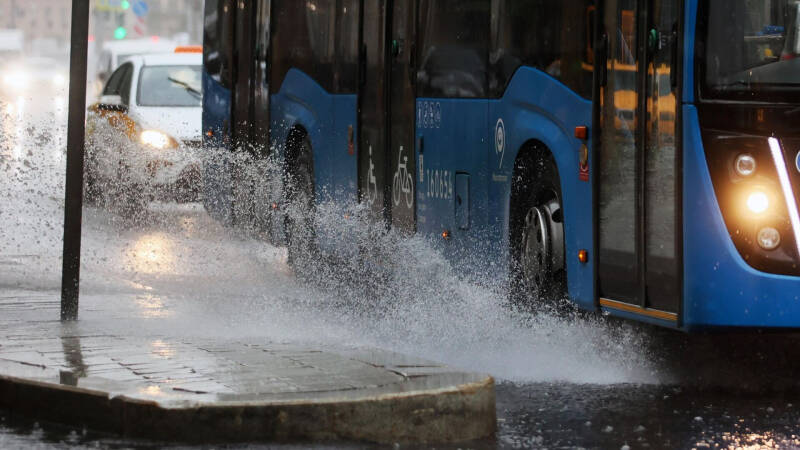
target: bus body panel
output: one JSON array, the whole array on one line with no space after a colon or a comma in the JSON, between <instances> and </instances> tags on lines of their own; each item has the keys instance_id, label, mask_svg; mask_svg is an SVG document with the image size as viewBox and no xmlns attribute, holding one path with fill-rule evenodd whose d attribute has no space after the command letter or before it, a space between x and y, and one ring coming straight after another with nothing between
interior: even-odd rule
<instances>
[{"instance_id":1,"label":"bus body panel","mask_svg":"<svg viewBox=\"0 0 800 450\"><path fill-rule=\"evenodd\" d=\"M800 315L800 278L761 272L753 268L744 261L729 235L714 191L701 137L697 109L692 105L684 105L683 110L684 136L684 252L686 256L684 260L684 328L690 331L710 327L752 327L797 328Z\"/></svg>"},{"instance_id":2,"label":"bus body panel","mask_svg":"<svg viewBox=\"0 0 800 450\"><path fill-rule=\"evenodd\" d=\"M230 224L232 216L231 162L229 158L221 156L229 156L230 148L231 91L215 80L204 70L202 77L204 95L203 100L202 123L204 146L212 154L206 154L203 172L203 200L204 206L211 216L224 223ZM208 132L213 133L209 137Z\"/></svg>"},{"instance_id":3,"label":"bus body panel","mask_svg":"<svg viewBox=\"0 0 800 450\"><path fill-rule=\"evenodd\" d=\"M439 247L443 253L456 267L460 272L478 276L497 277L494 268L502 253L498 253L499 247L487 229L488 224L487 147L487 130L488 104L486 99L417 98L416 103L416 140L417 224L418 233L429 236L436 242L443 241L441 234L446 231L450 233L450 238Z\"/></svg>"},{"instance_id":4,"label":"bus body panel","mask_svg":"<svg viewBox=\"0 0 800 450\"><path fill-rule=\"evenodd\" d=\"M522 66L515 74L501 99L489 101L489 122L493 130L491 137L489 164L491 170L490 205L503 202L507 206L510 200L511 178L516 157L525 144L532 140L540 141L552 152L558 167L562 190L564 217L565 254L569 295L576 304L586 309L595 309L594 259L590 257L588 263L582 265L577 258L578 251L582 249L590 251L593 247L592 202L592 181L581 181L579 177L579 153L584 142L574 136L575 126L592 126L592 104L558 81L540 70ZM489 218L490 223L500 223L507 243L510 207L490 209ZM499 150L494 140L501 118L505 129L504 148ZM508 245L502 245L503 256L502 261L508 261ZM592 175L592 161L590 160L590 178ZM590 140L584 143L590 147Z\"/></svg>"},{"instance_id":5,"label":"bus body panel","mask_svg":"<svg viewBox=\"0 0 800 450\"><path fill-rule=\"evenodd\" d=\"M270 132L273 145L278 150L281 160L285 155L285 146L289 132L293 127L300 127L307 132L312 148L314 165L315 187L315 198L318 205L334 202L339 205L354 204L357 200L357 166L356 149L350 154L348 143L348 126L352 126L354 135L357 131L356 127L357 97L352 94L331 94L326 91L314 80L299 70L293 68L288 71L279 91L271 96L270 112L272 119ZM318 240L322 250L336 254L336 243L338 236L325 234L331 228L323 226L318 229Z\"/></svg>"}]
</instances>

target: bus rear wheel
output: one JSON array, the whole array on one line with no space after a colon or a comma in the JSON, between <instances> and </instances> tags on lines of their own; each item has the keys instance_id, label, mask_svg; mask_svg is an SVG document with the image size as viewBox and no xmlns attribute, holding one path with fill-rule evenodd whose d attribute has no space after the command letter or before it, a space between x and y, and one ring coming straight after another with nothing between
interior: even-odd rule
<instances>
[{"instance_id":1,"label":"bus rear wheel","mask_svg":"<svg viewBox=\"0 0 800 450\"><path fill-rule=\"evenodd\" d=\"M559 177L554 162L549 158L542 158L531 164L532 169L525 175L514 178L523 180L515 188L515 215L512 232L512 272L511 287L512 301L521 306L531 307L540 305L559 306L566 293L566 283L564 259L564 228Z\"/></svg>"}]
</instances>

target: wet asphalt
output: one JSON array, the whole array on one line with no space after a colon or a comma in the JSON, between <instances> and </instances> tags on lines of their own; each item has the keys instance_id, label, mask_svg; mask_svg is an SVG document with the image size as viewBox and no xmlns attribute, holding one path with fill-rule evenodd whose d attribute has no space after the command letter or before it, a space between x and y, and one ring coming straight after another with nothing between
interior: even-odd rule
<instances>
[{"instance_id":1,"label":"wet asphalt","mask_svg":"<svg viewBox=\"0 0 800 450\"><path fill-rule=\"evenodd\" d=\"M477 449L570 448L800 448L800 404L795 403L796 393L781 392L761 393L723 389L684 388L677 386L629 385L585 385L550 383L517 384L501 382L497 387L498 429L495 438L449 446L394 446L398 448L473 448ZM79 430L15 416L7 411L0 411L0 448L131 448L140 449L163 448L307 448L313 445L308 443L267 444L259 443L195 446L126 439L89 430ZM315 443L314 448L362 448L379 447L360 443Z\"/></svg>"}]
</instances>

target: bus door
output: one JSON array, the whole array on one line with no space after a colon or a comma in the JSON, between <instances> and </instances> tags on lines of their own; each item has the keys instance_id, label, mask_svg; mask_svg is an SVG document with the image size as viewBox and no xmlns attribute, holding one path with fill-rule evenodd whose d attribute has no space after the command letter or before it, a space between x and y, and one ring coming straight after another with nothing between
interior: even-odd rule
<instances>
[{"instance_id":1,"label":"bus door","mask_svg":"<svg viewBox=\"0 0 800 450\"><path fill-rule=\"evenodd\" d=\"M252 217L251 204L252 181L249 176L249 169L250 159L245 157L250 149L250 135L252 127L251 113L253 62L253 55L254 11L255 7L254 2L235 2L236 11L235 16L234 47L233 56L235 69L234 74L235 85L233 91L233 154L231 170L231 177L233 224L238 225L244 225L249 223Z\"/></svg>"},{"instance_id":2,"label":"bus door","mask_svg":"<svg viewBox=\"0 0 800 450\"><path fill-rule=\"evenodd\" d=\"M269 117L269 56L271 0L257 0L253 2L237 2L234 60L236 68L236 83L234 91L234 138L239 151L247 151L256 156L266 155L268 151Z\"/></svg>"},{"instance_id":3,"label":"bus door","mask_svg":"<svg viewBox=\"0 0 800 450\"><path fill-rule=\"evenodd\" d=\"M268 240L275 245L280 240L275 231L281 228L278 221L282 221L271 207L272 202L278 195L277 181L280 177L275 166L269 164L270 148L270 94L269 90L271 26L271 0L257 0L255 6L252 39L252 58L249 110L249 148L253 163L250 173L251 177L250 211L252 215L251 223L255 229L267 233Z\"/></svg>"},{"instance_id":4,"label":"bus door","mask_svg":"<svg viewBox=\"0 0 800 450\"><path fill-rule=\"evenodd\" d=\"M206 0L204 7L204 35L203 110L202 115L204 148L207 156L204 163L203 176L204 193L203 200L206 209L216 219L228 222L231 216L230 168L227 159L231 138L232 88L233 88L234 4L234 0Z\"/></svg>"},{"instance_id":5,"label":"bus door","mask_svg":"<svg viewBox=\"0 0 800 450\"><path fill-rule=\"evenodd\" d=\"M265 157L269 155L269 131L270 125L269 102L270 48L271 36L270 32L271 26L270 22L271 16L271 0L257 0L256 15L253 41L255 46L253 50L253 78L250 120L252 124L250 139L254 146L253 151L257 157Z\"/></svg>"},{"instance_id":6,"label":"bus door","mask_svg":"<svg viewBox=\"0 0 800 450\"><path fill-rule=\"evenodd\" d=\"M274 196L268 186L270 175L266 173L266 157L269 151L269 53L271 0L258 0L253 2L236 2L234 60L236 81L233 91L233 129L234 155L231 166L231 187L233 199L232 207L234 224L265 231L275 228L270 226L271 219L270 199Z\"/></svg>"},{"instance_id":7,"label":"bus door","mask_svg":"<svg viewBox=\"0 0 800 450\"><path fill-rule=\"evenodd\" d=\"M414 44L415 0L365 0L362 4L362 14L359 103L359 188L361 201L369 205L372 211L381 215L394 228L412 232L415 228L414 125L415 113L412 79L415 48Z\"/></svg>"},{"instance_id":8,"label":"bus door","mask_svg":"<svg viewBox=\"0 0 800 450\"><path fill-rule=\"evenodd\" d=\"M677 325L682 297L681 250L679 143L676 124L677 110L678 0L606 0L601 17L605 44L601 47L607 63L598 66L599 101L595 102L595 130L599 130L596 150L597 228L598 284L601 307L649 317Z\"/></svg>"}]
</instances>

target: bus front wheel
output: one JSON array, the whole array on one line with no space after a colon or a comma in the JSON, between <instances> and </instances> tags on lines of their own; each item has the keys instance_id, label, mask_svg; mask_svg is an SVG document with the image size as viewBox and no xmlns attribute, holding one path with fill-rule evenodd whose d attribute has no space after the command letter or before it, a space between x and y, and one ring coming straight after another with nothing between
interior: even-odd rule
<instances>
[{"instance_id":1,"label":"bus front wheel","mask_svg":"<svg viewBox=\"0 0 800 450\"><path fill-rule=\"evenodd\" d=\"M554 162L548 155L533 159L527 164L518 164L521 173L515 177L515 184L512 194L514 198L512 224L512 263L511 292L514 303L527 306L542 305L558 306L565 296L566 290L566 282L564 258L564 226L559 175Z\"/></svg>"}]
</instances>

